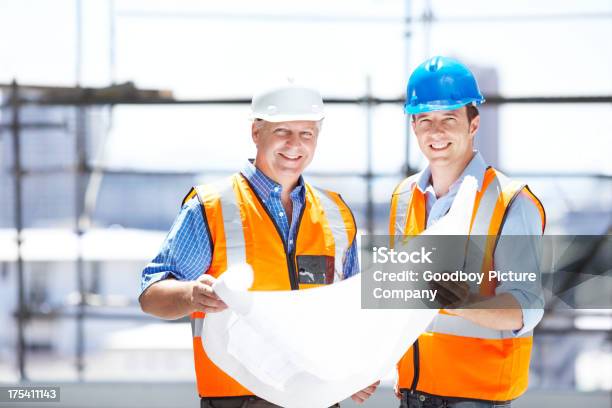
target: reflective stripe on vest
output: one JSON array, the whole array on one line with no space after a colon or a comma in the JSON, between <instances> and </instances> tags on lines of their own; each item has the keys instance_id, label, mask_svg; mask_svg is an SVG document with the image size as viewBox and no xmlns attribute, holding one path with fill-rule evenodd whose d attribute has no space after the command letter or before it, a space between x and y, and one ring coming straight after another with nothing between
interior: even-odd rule
<instances>
[{"instance_id":1,"label":"reflective stripe on vest","mask_svg":"<svg viewBox=\"0 0 612 408\"><path fill-rule=\"evenodd\" d=\"M425 333L418 338L418 350L412 346L398 364L400 389L414 387L420 391L436 395L499 401L511 400L523 393L527 386L528 371L532 339L532 332L516 337L511 331L501 331L482 327L460 317L441 312L432 322ZM470 231L472 235L486 236L484 251L473 245L469 246L466 253L466 269L487 272L493 268L493 256L508 208L514 199L523 191L531 198L540 211L543 229L545 225L544 209L539 201L524 184L515 182L489 167L485 173L481 189L476 196ZM408 179L395 190L392 200L389 231L397 235L416 235L424 229L426 214L425 197L416 184L419 174ZM478 289L482 295L495 295L495 281L488 285L485 278ZM419 364L418 377L414 365L415 357Z\"/></svg>"},{"instance_id":2,"label":"reflective stripe on vest","mask_svg":"<svg viewBox=\"0 0 612 408\"><path fill-rule=\"evenodd\" d=\"M458 316L447 314L438 314L430 324L425 332L434 333L439 333L467 337L486 339L511 339L517 337L510 331L502 331L484 327L471 322ZM531 331L518 336L519 337L529 337L533 336Z\"/></svg>"},{"instance_id":3,"label":"reflective stripe on vest","mask_svg":"<svg viewBox=\"0 0 612 408\"><path fill-rule=\"evenodd\" d=\"M411 177L404 179L396 188L393 194L393 198L391 202L389 234L390 236L399 235L410 235L403 233L407 220L408 207L410 203L410 197L414 188L415 188L418 174ZM400 197L402 194L407 196L403 197ZM408 187L411 190L407 190Z\"/></svg>"},{"instance_id":4,"label":"reflective stripe on vest","mask_svg":"<svg viewBox=\"0 0 612 408\"><path fill-rule=\"evenodd\" d=\"M334 281L342 280L343 268L343 264L346 250L350 247L349 242L353 238L349 236L349 232L345 226L346 220L343 219L337 203L333 200L338 198L332 193L327 191L314 188L313 190L316 192L329 223L329 226L334 238L335 247L334 268Z\"/></svg>"},{"instance_id":5,"label":"reflective stripe on vest","mask_svg":"<svg viewBox=\"0 0 612 408\"><path fill-rule=\"evenodd\" d=\"M254 282L251 290L291 290L293 282L297 282L300 290L321 285L310 283L299 283L299 276L289 277L296 274L296 257L302 255L334 257L332 282L341 279L343 262L347 251L355 238L356 228L350 210L337 193L316 189L305 183L306 200L300 219L293 253L288 255L278 229L248 182L242 175L236 174L230 178L217 183L194 187L184 200L197 196L202 206L204 217L209 229L213 253L210 269L206 272L218 278L232 264L248 262L254 270ZM198 392L201 397L222 397L252 395L249 390L243 387L212 363L204 351L202 335L205 317L203 312L194 312L191 316L194 355Z\"/></svg>"},{"instance_id":6,"label":"reflective stripe on vest","mask_svg":"<svg viewBox=\"0 0 612 408\"><path fill-rule=\"evenodd\" d=\"M223 221L223 228L225 235L225 244L227 260L227 265L246 263L245 251L244 250L245 246L242 221L238 204L231 179L207 185L207 187L219 195L219 204L221 208L221 213ZM206 194L203 190L204 186L196 186L195 189L202 198Z\"/></svg>"}]
</instances>

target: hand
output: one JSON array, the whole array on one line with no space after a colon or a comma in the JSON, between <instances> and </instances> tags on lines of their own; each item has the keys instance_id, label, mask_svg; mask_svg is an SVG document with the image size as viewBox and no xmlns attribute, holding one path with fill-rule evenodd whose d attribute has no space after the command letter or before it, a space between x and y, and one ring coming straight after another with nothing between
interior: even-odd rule
<instances>
[{"instance_id":1,"label":"hand","mask_svg":"<svg viewBox=\"0 0 612 408\"><path fill-rule=\"evenodd\" d=\"M397 380L394 386L394 393L397 399L401 400L402 398L402 394L399 387L399 383Z\"/></svg>"},{"instance_id":2,"label":"hand","mask_svg":"<svg viewBox=\"0 0 612 408\"><path fill-rule=\"evenodd\" d=\"M190 303L195 310L210 313L219 312L224 310L228 307L213 291L212 286L217 279L208 274L202 274L197 280L193 282L189 299Z\"/></svg>"},{"instance_id":3,"label":"hand","mask_svg":"<svg viewBox=\"0 0 612 408\"><path fill-rule=\"evenodd\" d=\"M436 299L438 304L447 309L458 308L467 304L470 298L470 286L465 282L443 281L430 282L430 287L435 290L437 290Z\"/></svg>"},{"instance_id":4,"label":"hand","mask_svg":"<svg viewBox=\"0 0 612 408\"><path fill-rule=\"evenodd\" d=\"M355 402L359 404L360 404L366 401L373 394L380 383L380 381L378 381L351 396L351 399Z\"/></svg>"}]
</instances>

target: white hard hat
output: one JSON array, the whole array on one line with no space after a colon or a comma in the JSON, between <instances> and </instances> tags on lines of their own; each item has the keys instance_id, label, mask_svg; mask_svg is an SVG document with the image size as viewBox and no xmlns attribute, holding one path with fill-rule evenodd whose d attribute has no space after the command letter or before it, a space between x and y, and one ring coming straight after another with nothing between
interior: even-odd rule
<instances>
[{"instance_id":1,"label":"white hard hat","mask_svg":"<svg viewBox=\"0 0 612 408\"><path fill-rule=\"evenodd\" d=\"M271 87L254 95L251 104L251 119L261 119L270 122L279 122L303 120L319 121L324 118L323 101L321 96L318 90L290 82L283 85Z\"/></svg>"}]
</instances>

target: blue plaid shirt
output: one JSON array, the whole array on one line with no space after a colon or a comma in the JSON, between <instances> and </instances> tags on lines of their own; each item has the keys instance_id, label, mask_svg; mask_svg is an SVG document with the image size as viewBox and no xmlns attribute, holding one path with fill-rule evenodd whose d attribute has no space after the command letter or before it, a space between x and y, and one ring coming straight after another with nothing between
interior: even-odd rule
<instances>
[{"instance_id":1,"label":"blue plaid shirt","mask_svg":"<svg viewBox=\"0 0 612 408\"><path fill-rule=\"evenodd\" d=\"M141 280L141 293L152 284L171 275L179 280L187 281L196 279L209 268L212 256L211 244L207 230L208 226L204 222L198 198L194 196L184 204L171 229L163 243L157 255L143 270ZM298 225L299 215L305 203L305 191L303 178L300 177L298 184L290 194L293 206L291 222L287 219L284 207L281 202L281 185L273 181L260 171L249 161L241 172L254 187L255 193L259 196L281 231L289 253L293 250ZM351 277L359 272L355 240L346 254L343 265L343 278Z\"/></svg>"}]
</instances>

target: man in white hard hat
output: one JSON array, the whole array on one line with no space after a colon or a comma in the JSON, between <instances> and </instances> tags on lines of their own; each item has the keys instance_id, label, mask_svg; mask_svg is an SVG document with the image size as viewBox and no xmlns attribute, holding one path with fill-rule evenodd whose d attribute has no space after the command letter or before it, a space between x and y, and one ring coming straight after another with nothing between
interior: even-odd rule
<instances>
[{"instance_id":1,"label":"man in white hard hat","mask_svg":"<svg viewBox=\"0 0 612 408\"><path fill-rule=\"evenodd\" d=\"M207 356L202 345L206 340L201 337L204 314L223 311L227 307L213 291L212 284L229 266L242 262L249 263L254 272L253 290L298 290L332 283L358 273L358 267L355 238L356 228L351 211L337 193L316 188L305 182L301 174L313 159L324 113L322 98L317 90L290 83L269 89L253 97L251 136L257 151L255 159L247 161L241 171L222 181L192 188L184 199L182 208L158 254L142 272L142 292L139 299L143 312L167 319L175 319L191 315L197 385L202 407L269 407L274 405L257 397L217 367ZM376 384L355 394L352 399L361 403L375 391Z\"/></svg>"}]
</instances>

